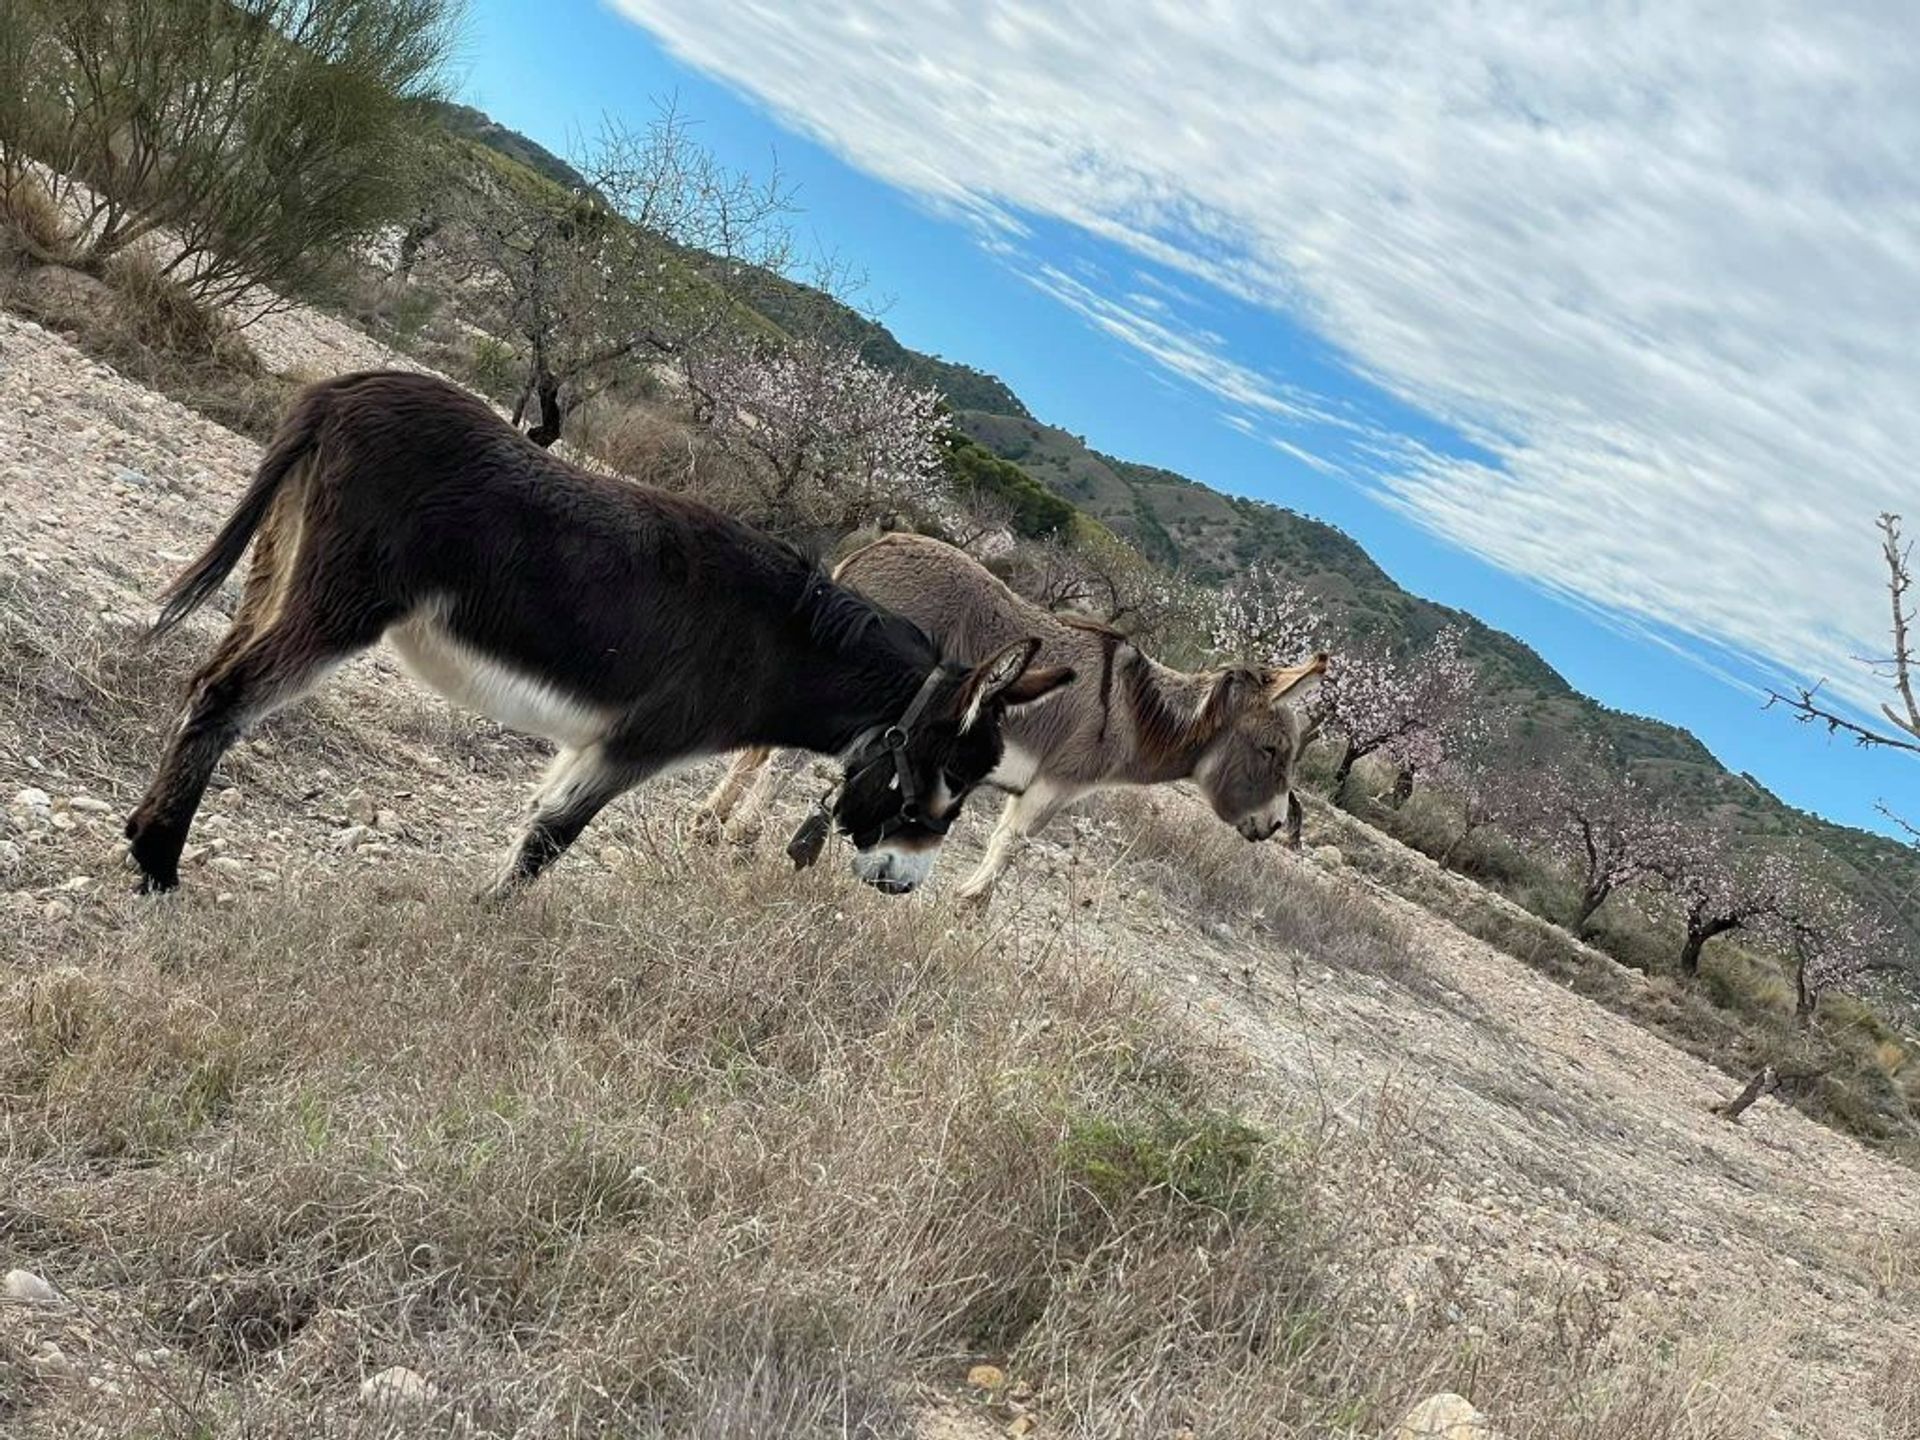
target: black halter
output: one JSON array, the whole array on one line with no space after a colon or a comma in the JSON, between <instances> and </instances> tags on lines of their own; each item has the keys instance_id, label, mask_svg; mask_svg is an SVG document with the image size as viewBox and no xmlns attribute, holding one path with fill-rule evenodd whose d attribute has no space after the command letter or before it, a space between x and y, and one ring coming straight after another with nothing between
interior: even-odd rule
<instances>
[{"instance_id":1,"label":"black halter","mask_svg":"<svg viewBox=\"0 0 1920 1440\"><path fill-rule=\"evenodd\" d=\"M882 822L875 844L911 826L944 836L951 827L951 817L935 817L921 812L917 784L907 757L913 727L925 710L942 675L942 667L936 663L899 719L867 742L848 760L841 780L826 790L786 847L797 868L806 868L816 860L832 827L832 800L846 785L878 765L891 761L902 803L895 815Z\"/></svg>"}]
</instances>

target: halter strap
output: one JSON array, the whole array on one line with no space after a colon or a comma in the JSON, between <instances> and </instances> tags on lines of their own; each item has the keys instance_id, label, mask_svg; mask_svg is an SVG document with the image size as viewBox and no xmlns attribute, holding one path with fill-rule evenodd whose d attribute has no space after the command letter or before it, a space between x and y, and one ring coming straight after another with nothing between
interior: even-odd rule
<instances>
[{"instance_id":1,"label":"halter strap","mask_svg":"<svg viewBox=\"0 0 1920 1440\"><path fill-rule=\"evenodd\" d=\"M883 840L912 824L937 834L946 834L952 820L921 814L917 785L907 758L912 728L927 709L943 670L936 662L897 721L887 727L878 738L880 751L844 768L842 779L829 787L815 803L815 808L789 843L788 852L799 869L811 865L825 842L833 801L851 779L884 761L891 759L902 803L898 812L881 823L878 838Z\"/></svg>"}]
</instances>

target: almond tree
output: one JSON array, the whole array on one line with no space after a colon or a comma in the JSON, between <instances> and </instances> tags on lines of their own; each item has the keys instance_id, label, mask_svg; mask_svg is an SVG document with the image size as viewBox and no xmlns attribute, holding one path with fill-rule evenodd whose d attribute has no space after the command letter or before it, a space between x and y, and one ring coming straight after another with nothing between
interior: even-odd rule
<instances>
[{"instance_id":1,"label":"almond tree","mask_svg":"<svg viewBox=\"0 0 1920 1440\"><path fill-rule=\"evenodd\" d=\"M1402 799L1411 792L1415 775L1433 768L1445 754L1449 727L1465 718L1473 702L1477 674L1461 653L1462 633L1451 627L1439 632L1423 651L1401 660L1382 653L1335 653L1322 693L1326 727L1342 736L1343 749L1333 777L1333 793L1341 794L1355 764L1376 752L1392 758L1401 768L1395 794Z\"/></svg>"},{"instance_id":2,"label":"almond tree","mask_svg":"<svg viewBox=\"0 0 1920 1440\"><path fill-rule=\"evenodd\" d=\"M1661 861L1672 852L1678 828L1672 818L1635 779L1604 754L1593 750L1577 750L1532 776L1524 789L1516 790L1514 810L1506 821L1520 839L1544 848L1571 871L1580 892L1573 932L1584 938L1595 914L1614 894L1657 878Z\"/></svg>"},{"instance_id":3,"label":"almond tree","mask_svg":"<svg viewBox=\"0 0 1920 1440\"><path fill-rule=\"evenodd\" d=\"M1216 656L1265 669L1291 665L1320 648L1328 625L1310 594L1270 562L1256 562L1208 598L1203 617L1207 642Z\"/></svg>"},{"instance_id":4,"label":"almond tree","mask_svg":"<svg viewBox=\"0 0 1920 1440\"><path fill-rule=\"evenodd\" d=\"M1803 884L1783 907L1780 922L1792 953L1795 971L1796 1017L1803 1026L1811 1021L1821 996L1829 990L1851 988L1867 970L1884 963L1893 939L1882 919L1852 897L1825 884Z\"/></svg>"},{"instance_id":5,"label":"almond tree","mask_svg":"<svg viewBox=\"0 0 1920 1440\"><path fill-rule=\"evenodd\" d=\"M927 512L939 500L945 408L938 391L918 388L864 361L854 345L812 339L783 345L734 335L688 354L685 369L697 419L709 427L722 446L742 460L760 519L784 531L850 530L893 510Z\"/></svg>"},{"instance_id":6,"label":"almond tree","mask_svg":"<svg viewBox=\"0 0 1920 1440\"><path fill-rule=\"evenodd\" d=\"M1667 832L1665 851L1654 863L1659 875L1682 906L1686 933L1678 964L1683 975L1696 976L1703 946L1714 938L1743 928L1777 925L1801 882L1799 868L1789 855L1777 850L1757 851L1754 841L1722 826L1686 829L1676 826Z\"/></svg>"},{"instance_id":7,"label":"almond tree","mask_svg":"<svg viewBox=\"0 0 1920 1440\"><path fill-rule=\"evenodd\" d=\"M1440 761L1432 770L1434 785L1448 796L1458 813L1458 827L1437 859L1439 864L1450 869L1460 848L1478 832L1502 824L1512 816L1516 766L1494 755L1488 727L1475 717L1465 725L1455 727Z\"/></svg>"},{"instance_id":8,"label":"almond tree","mask_svg":"<svg viewBox=\"0 0 1920 1440\"><path fill-rule=\"evenodd\" d=\"M793 246L785 222L794 205L778 173L762 180L726 168L693 140L688 124L668 107L640 131L610 121L573 163L586 182L575 190L504 168L480 154L452 202L455 218L444 245L455 268L496 310L495 325L518 342L527 371L514 422L533 416L529 437L543 446L560 439L570 412L649 361L683 355L731 319L743 293L789 267Z\"/></svg>"}]
</instances>

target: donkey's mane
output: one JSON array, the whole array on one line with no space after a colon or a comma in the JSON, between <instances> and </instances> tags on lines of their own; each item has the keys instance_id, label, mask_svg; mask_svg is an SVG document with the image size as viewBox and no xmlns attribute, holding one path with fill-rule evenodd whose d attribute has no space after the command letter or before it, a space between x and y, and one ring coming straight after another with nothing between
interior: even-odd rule
<instances>
[{"instance_id":1,"label":"donkey's mane","mask_svg":"<svg viewBox=\"0 0 1920 1440\"><path fill-rule=\"evenodd\" d=\"M810 640L831 652L843 656L857 653L877 638L894 654L910 659L938 663L941 658L938 646L926 632L909 620L879 606L848 587L833 580L816 562L792 552L805 561L806 569L794 610L806 625Z\"/></svg>"},{"instance_id":2,"label":"donkey's mane","mask_svg":"<svg viewBox=\"0 0 1920 1440\"><path fill-rule=\"evenodd\" d=\"M1160 758L1175 754L1197 743L1205 744L1220 732L1224 721L1224 674L1215 676L1197 716L1184 714L1170 703L1154 672L1154 665L1144 654L1134 649L1124 663L1124 679L1139 748L1143 755Z\"/></svg>"}]
</instances>

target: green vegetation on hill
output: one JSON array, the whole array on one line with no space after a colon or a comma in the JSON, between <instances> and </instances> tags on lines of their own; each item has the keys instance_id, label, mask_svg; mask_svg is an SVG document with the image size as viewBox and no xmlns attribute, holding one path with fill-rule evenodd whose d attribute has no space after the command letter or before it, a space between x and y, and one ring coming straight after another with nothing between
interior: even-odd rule
<instances>
[{"instance_id":1,"label":"green vegetation on hill","mask_svg":"<svg viewBox=\"0 0 1920 1440\"><path fill-rule=\"evenodd\" d=\"M474 142L508 158L543 178L570 190L586 188L586 181L571 164L528 137L508 128L474 107L444 101L433 101L429 111L442 127L455 136Z\"/></svg>"},{"instance_id":2,"label":"green vegetation on hill","mask_svg":"<svg viewBox=\"0 0 1920 1440\"><path fill-rule=\"evenodd\" d=\"M950 432L947 448L947 477L955 492L973 505L989 497L1007 506L1011 528L1022 538L1033 539L1060 537L1068 534L1079 511L1035 481L1025 470L959 434Z\"/></svg>"}]
</instances>

